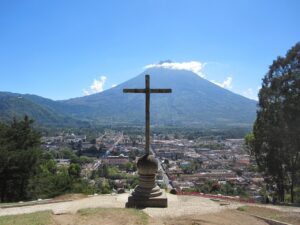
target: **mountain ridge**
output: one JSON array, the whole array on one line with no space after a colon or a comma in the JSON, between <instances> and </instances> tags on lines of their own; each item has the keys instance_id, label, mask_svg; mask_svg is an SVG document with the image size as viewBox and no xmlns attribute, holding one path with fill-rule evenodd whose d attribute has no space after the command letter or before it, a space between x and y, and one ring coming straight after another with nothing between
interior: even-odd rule
<instances>
[{"instance_id":1,"label":"mountain ridge","mask_svg":"<svg viewBox=\"0 0 300 225\"><path fill-rule=\"evenodd\" d=\"M14 118L21 118L26 115L35 120L39 125L50 126L66 126L70 127L75 126L80 126L86 127L90 125L83 121L73 118L58 110L49 105L56 105L55 101L35 95L27 94L23 94L8 92L0 92L0 121L10 121Z\"/></svg>"},{"instance_id":2,"label":"mountain ridge","mask_svg":"<svg viewBox=\"0 0 300 225\"><path fill-rule=\"evenodd\" d=\"M99 113L92 113L94 118L102 119L100 117L107 119L118 120L121 122L128 122L132 123L136 122L143 123L144 119L144 96L141 94L122 94L122 88L144 88L144 74L150 74L150 88L173 88L172 94L151 94L151 110L152 124L205 124L204 120L210 120L210 124L215 120L224 120L224 124L229 117L224 115L230 110L235 112L235 116L241 118L236 120L232 117L230 122L246 123L250 124L254 121L256 109L256 101L248 99L216 85L192 72L184 70L176 70L161 68L150 68L139 75L111 89L93 95L70 99L63 102L69 105L78 105L91 107ZM116 110L120 111L124 114L124 117L118 118L111 116ZM248 115L243 118L242 115L237 116L238 113ZM99 112L104 109L110 113L103 112ZM108 103L111 101L115 104L113 106ZM116 109L114 110L106 110L111 107ZM240 104L244 105L241 107L236 107ZM131 120L129 114L135 119ZM250 113L246 112L248 108Z\"/></svg>"},{"instance_id":3,"label":"mountain ridge","mask_svg":"<svg viewBox=\"0 0 300 225\"><path fill-rule=\"evenodd\" d=\"M56 114L61 118L68 118L80 121L87 121L92 123L101 124L144 125L144 116L145 98L143 94L127 94L123 93L123 88L145 88L144 74L150 74L150 88L172 88L172 94L151 94L151 125L192 126L206 127L231 126L251 126L255 118L256 110L256 101L248 99L218 86L190 71L161 68L149 68L141 74L110 89L92 95L56 101L35 95L25 94L26 95L15 94L15 97L20 96L44 115L52 115ZM3 110L1 109L0 118L3 118ZM3 100L3 95L0 99L0 107ZM11 106L17 108L15 104Z\"/></svg>"}]
</instances>

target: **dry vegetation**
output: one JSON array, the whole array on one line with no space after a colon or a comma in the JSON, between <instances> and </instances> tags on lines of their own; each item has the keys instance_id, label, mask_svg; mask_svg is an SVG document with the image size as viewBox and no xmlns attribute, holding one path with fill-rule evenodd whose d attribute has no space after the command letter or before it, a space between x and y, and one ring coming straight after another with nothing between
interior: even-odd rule
<instances>
[{"instance_id":1,"label":"dry vegetation","mask_svg":"<svg viewBox=\"0 0 300 225\"><path fill-rule=\"evenodd\" d=\"M25 214L10 216L4 216L0 217L0 225L53 225L55 224L50 211L44 211L42 212L38 212L29 214Z\"/></svg>"},{"instance_id":2,"label":"dry vegetation","mask_svg":"<svg viewBox=\"0 0 300 225\"><path fill-rule=\"evenodd\" d=\"M78 211L76 214L70 214L54 215L49 211L39 212L35 213L18 215L12 216L6 216L0 217L0 225L83 225L81 224L88 225L104 224L107 225L144 225L148 224L149 217L141 211L133 209L118 209L100 208L95 209L86 209Z\"/></svg>"},{"instance_id":3,"label":"dry vegetation","mask_svg":"<svg viewBox=\"0 0 300 225\"><path fill-rule=\"evenodd\" d=\"M218 225L266 225L266 223L257 219L253 217L237 211L235 210L224 210L224 211L216 213L205 214L201 215L191 215L173 218L164 218L158 221L155 221L151 224L160 225L213 225L211 224Z\"/></svg>"},{"instance_id":4,"label":"dry vegetation","mask_svg":"<svg viewBox=\"0 0 300 225\"><path fill-rule=\"evenodd\" d=\"M189 215L178 217L167 217L151 218L141 210L116 208L104 208L86 209L78 211L76 214L70 214L54 215L49 211L40 212L13 216L6 216L0 217L0 225L79 225L83 224L88 225L95 225L99 224L112 225L161 225L212 225L210 224L221 225L266 225L267 223L252 216L255 215L280 221L296 225L300 225L300 214L293 212L283 212L273 209L263 207L251 206L238 207L238 210L230 209L219 212L199 215Z\"/></svg>"},{"instance_id":5,"label":"dry vegetation","mask_svg":"<svg viewBox=\"0 0 300 225\"><path fill-rule=\"evenodd\" d=\"M295 225L300 225L300 213L292 212L284 212L274 209L264 207L252 206L246 206L242 207L239 207L238 210L251 215L255 215L258 216L275 220L288 223Z\"/></svg>"}]
</instances>

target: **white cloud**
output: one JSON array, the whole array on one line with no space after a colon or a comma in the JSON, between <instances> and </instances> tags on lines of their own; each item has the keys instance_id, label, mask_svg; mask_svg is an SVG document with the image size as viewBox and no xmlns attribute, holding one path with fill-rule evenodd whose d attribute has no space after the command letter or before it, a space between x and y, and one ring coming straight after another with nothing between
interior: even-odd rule
<instances>
[{"instance_id":1,"label":"white cloud","mask_svg":"<svg viewBox=\"0 0 300 225\"><path fill-rule=\"evenodd\" d=\"M85 96L86 96L90 95L89 91L88 91L84 89L83 92Z\"/></svg>"},{"instance_id":2,"label":"white cloud","mask_svg":"<svg viewBox=\"0 0 300 225\"><path fill-rule=\"evenodd\" d=\"M106 81L107 77L105 76L101 76L99 80L97 80L95 79L93 83L90 87L90 88L94 93L101 92L103 91L104 85Z\"/></svg>"},{"instance_id":3,"label":"white cloud","mask_svg":"<svg viewBox=\"0 0 300 225\"><path fill-rule=\"evenodd\" d=\"M106 76L102 76L98 79L100 80L94 79L94 80L92 85L91 85L89 90L85 90L85 88L83 91L85 96L92 94L98 93L103 91L104 90L104 86L107 79L107 77Z\"/></svg>"},{"instance_id":4,"label":"white cloud","mask_svg":"<svg viewBox=\"0 0 300 225\"><path fill-rule=\"evenodd\" d=\"M258 98L257 93L254 92L252 88L248 88L247 90L242 93L243 96L249 98L249 99L258 100Z\"/></svg>"},{"instance_id":5,"label":"white cloud","mask_svg":"<svg viewBox=\"0 0 300 225\"><path fill-rule=\"evenodd\" d=\"M144 67L147 69L150 68L155 68L153 67L160 68L165 68L179 70L188 70L193 72L197 74L202 77L204 77L204 75L202 72L203 69L205 65L205 63L197 62L199 61L181 62L172 62L166 61L168 62L164 62L157 64L150 64Z\"/></svg>"},{"instance_id":6,"label":"white cloud","mask_svg":"<svg viewBox=\"0 0 300 225\"><path fill-rule=\"evenodd\" d=\"M232 84L233 78L229 76L230 77L228 77L221 83L217 82L213 80L211 80L211 82L223 88L230 89L232 89Z\"/></svg>"}]
</instances>

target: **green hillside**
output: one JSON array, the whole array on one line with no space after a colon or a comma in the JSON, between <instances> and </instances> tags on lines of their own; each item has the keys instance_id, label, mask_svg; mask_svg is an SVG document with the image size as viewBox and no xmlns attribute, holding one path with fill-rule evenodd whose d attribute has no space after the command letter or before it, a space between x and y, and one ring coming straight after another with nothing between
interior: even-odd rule
<instances>
[{"instance_id":1,"label":"green hillside","mask_svg":"<svg viewBox=\"0 0 300 225\"><path fill-rule=\"evenodd\" d=\"M235 127L251 127L255 118L256 112L256 102L222 88L204 79L192 72L184 70L175 70L159 68L153 68L147 70L140 75L128 81L106 91L88 96L71 99L63 101L55 101L34 95L23 95L4 92L0 92L0 119L7 120L15 116L20 117L26 114L41 124L55 126L88 126L88 123L104 125L112 124L121 125L144 125L145 96L142 94L123 94L123 88L144 88L144 74L150 74L152 88L172 88L172 94L153 94L151 97L151 122L153 125L168 126L214 128Z\"/></svg>"},{"instance_id":2,"label":"green hillside","mask_svg":"<svg viewBox=\"0 0 300 225\"><path fill-rule=\"evenodd\" d=\"M45 104L39 103L33 101L28 98L28 95L24 95L6 92L0 92L0 121L10 121L14 118L21 118L27 115L35 120L38 124L46 126L70 126L68 127L77 126L87 126L88 124L77 119L75 119L64 114L59 112L53 108L49 107ZM45 102L53 102L54 105L57 104L55 101L44 99ZM36 99L43 99L43 98L36 96Z\"/></svg>"}]
</instances>

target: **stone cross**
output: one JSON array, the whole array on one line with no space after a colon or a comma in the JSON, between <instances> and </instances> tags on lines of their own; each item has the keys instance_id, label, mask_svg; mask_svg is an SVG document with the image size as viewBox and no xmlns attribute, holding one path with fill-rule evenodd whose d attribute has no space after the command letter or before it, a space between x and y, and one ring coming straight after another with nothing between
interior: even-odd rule
<instances>
[{"instance_id":1,"label":"stone cross","mask_svg":"<svg viewBox=\"0 0 300 225\"><path fill-rule=\"evenodd\" d=\"M150 89L150 77L149 75L145 75L145 88L143 89L123 89L123 92L126 93L141 93L146 94L145 97L145 118L146 122L145 129L145 134L146 140L145 147L146 155L149 155L150 145L150 94L155 93L171 93L172 91L172 89Z\"/></svg>"}]
</instances>

